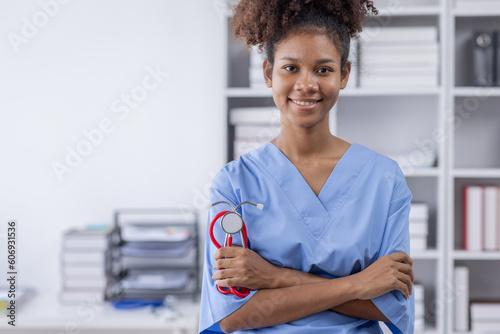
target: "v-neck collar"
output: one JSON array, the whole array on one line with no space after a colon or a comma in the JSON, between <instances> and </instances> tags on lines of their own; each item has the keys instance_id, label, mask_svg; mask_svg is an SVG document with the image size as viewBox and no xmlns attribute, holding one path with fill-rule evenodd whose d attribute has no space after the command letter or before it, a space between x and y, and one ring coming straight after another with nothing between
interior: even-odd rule
<instances>
[{"instance_id":1,"label":"v-neck collar","mask_svg":"<svg viewBox=\"0 0 500 334\"><path fill-rule=\"evenodd\" d=\"M341 157L325 182L318 196L317 196L296 167L280 149L273 144L269 142L259 149L258 151L262 150L258 156L262 163L279 185L287 197L297 210L301 217L316 218L327 218L331 217L329 209L333 203L329 203L332 188L337 188L331 185L339 180L338 174L344 174L349 171L341 173L346 160L349 160L352 154L356 149L358 145L353 142ZM339 188L346 184L342 181Z\"/></svg>"}]
</instances>

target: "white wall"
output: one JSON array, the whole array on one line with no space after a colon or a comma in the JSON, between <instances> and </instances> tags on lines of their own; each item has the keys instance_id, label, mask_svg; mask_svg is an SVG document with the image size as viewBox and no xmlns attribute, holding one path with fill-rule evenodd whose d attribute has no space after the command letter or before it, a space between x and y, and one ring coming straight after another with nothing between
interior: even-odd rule
<instances>
[{"instance_id":1,"label":"white wall","mask_svg":"<svg viewBox=\"0 0 500 334\"><path fill-rule=\"evenodd\" d=\"M54 7L56 0L27 1L3 0L0 5L0 230L5 233L8 219L16 219L18 223L19 284L55 293L59 288L59 260L61 231L69 227L99 222L111 223L113 209L125 207L161 207L178 204L199 206L203 202L200 198L212 176L225 163L225 114L223 108L223 21L214 1L200 0L179 1L169 0L74 0ZM69 147L76 150L86 139L82 131L96 129L104 118L110 120L113 130L91 146L92 150L73 171L57 176L53 169L54 161L65 165ZM123 110L122 94L139 94L148 67L169 73L157 87L147 92L146 98L124 118L124 111L114 113L112 103ZM24 18L32 22L38 18L38 32L30 31ZM53 17L43 14L41 4L49 4ZM14 38L25 38L17 47ZM0 254L6 258L3 242ZM155 80L147 79L150 87Z\"/></svg>"}]
</instances>

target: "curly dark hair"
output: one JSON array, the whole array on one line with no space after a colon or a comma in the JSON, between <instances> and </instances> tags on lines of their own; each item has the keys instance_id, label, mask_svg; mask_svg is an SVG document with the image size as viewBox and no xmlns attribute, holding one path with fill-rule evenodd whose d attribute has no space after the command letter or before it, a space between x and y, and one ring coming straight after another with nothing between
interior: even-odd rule
<instances>
[{"instance_id":1,"label":"curly dark hair","mask_svg":"<svg viewBox=\"0 0 500 334\"><path fill-rule=\"evenodd\" d=\"M346 64L349 53L350 43L350 38L355 36L362 31L362 25L367 16L379 14L372 1L362 0L240 0L233 8L233 16L230 23L235 39L245 39L248 48L257 44L260 54L264 51L269 62L273 65L276 48L281 41L295 33L302 32L317 34L323 34L329 37L341 55L341 69Z\"/></svg>"}]
</instances>

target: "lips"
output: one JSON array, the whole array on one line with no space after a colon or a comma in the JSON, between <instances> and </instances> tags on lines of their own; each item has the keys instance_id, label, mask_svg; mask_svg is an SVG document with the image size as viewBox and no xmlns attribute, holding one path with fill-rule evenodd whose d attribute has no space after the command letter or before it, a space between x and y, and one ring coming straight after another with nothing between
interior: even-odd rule
<instances>
[{"instance_id":1,"label":"lips","mask_svg":"<svg viewBox=\"0 0 500 334\"><path fill-rule=\"evenodd\" d=\"M296 106L298 109L303 110L309 110L314 108L318 103L322 101L322 99L289 99L295 107Z\"/></svg>"}]
</instances>

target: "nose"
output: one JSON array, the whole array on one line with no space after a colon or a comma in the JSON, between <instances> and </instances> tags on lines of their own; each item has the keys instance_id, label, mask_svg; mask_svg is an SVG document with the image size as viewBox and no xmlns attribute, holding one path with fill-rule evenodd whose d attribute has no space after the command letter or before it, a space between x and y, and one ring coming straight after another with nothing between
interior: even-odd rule
<instances>
[{"instance_id":1,"label":"nose","mask_svg":"<svg viewBox=\"0 0 500 334\"><path fill-rule=\"evenodd\" d=\"M309 92L312 91L316 91L319 89L318 84L315 79L313 74L309 72L304 72L300 75L295 84L295 89L301 91Z\"/></svg>"}]
</instances>

